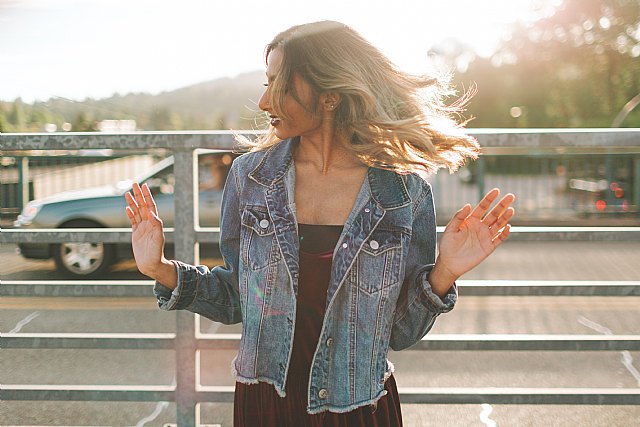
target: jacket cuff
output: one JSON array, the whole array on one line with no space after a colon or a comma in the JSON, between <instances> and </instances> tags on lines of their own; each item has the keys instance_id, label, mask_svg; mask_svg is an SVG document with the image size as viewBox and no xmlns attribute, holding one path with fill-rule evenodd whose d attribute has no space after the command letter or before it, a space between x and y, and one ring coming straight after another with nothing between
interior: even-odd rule
<instances>
[{"instance_id":1,"label":"jacket cuff","mask_svg":"<svg viewBox=\"0 0 640 427\"><path fill-rule=\"evenodd\" d=\"M449 312L453 309L458 298L458 289L455 281L449 289L446 295L442 298L435 294L430 283L427 278L431 269L429 269L424 271L423 282L423 291L421 295L421 298L424 304L432 309L438 314Z\"/></svg>"},{"instance_id":2,"label":"jacket cuff","mask_svg":"<svg viewBox=\"0 0 640 427\"><path fill-rule=\"evenodd\" d=\"M191 305L196 296L197 288L197 281L194 267L175 260L170 261L175 265L177 273L177 286L173 290L156 281L154 285L154 293L157 299L159 308L165 310L171 310L182 309Z\"/></svg>"}]
</instances>

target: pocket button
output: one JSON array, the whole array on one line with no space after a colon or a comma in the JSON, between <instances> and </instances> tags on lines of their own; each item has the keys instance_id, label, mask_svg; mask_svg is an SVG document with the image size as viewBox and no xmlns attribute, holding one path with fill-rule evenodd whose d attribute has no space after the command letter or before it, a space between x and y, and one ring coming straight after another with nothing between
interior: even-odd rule
<instances>
[{"instance_id":1,"label":"pocket button","mask_svg":"<svg viewBox=\"0 0 640 427\"><path fill-rule=\"evenodd\" d=\"M379 243L375 240L371 240L369 243L370 247L374 250L377 250L379 247Z\"/></svg>"},{"instance_id":2,"label":"pocket button","mask_svg":"<svg viewBox=\"0 0 640 427\"><path fill-rule=\"evenodd\" d=\"M262 219L259 224L261 228L266 229L269 225L269 221L266 219Z\"/></svg>"}]
</instances>

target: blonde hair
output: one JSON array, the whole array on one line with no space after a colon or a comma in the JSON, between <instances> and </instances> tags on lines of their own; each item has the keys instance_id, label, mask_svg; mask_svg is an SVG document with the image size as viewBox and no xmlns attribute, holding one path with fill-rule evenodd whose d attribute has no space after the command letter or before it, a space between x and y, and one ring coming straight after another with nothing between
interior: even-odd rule
<instances>
[{"instance_id":1,"label":"blonde hair","mask_svg":"<svg viewBox=\"0 0 640 427\"><path fill-rule=\"evenodd\" d=\"M283 108L285 96L290 95L297 99L292 78L297 74L311 86L314 96L313 102L304 108L316 108L319 94L333 92L340 96L334 115L336 130L349 137L349 147L364 164L403 173L417 172L430 174L445 166L452 173L464 163L465 157L478 158L480 147L476 140L462 131L465 123L458 123L452 116L461 113L474 91L468 92L452 105L446 106L442 99L455 93L449 88L449 79L413 76L400 71L377 49L347 25L332 21L323 21L295 26L277 35L265 49L265 63L273 49L279 49L283 57L281 68L271 86L270 104L279 117L287 117ZM250 147L252 151L263 150L280 142L272 127L269 132L254 141L242 138L241 143Z\"/></svg>"}]
</instances>

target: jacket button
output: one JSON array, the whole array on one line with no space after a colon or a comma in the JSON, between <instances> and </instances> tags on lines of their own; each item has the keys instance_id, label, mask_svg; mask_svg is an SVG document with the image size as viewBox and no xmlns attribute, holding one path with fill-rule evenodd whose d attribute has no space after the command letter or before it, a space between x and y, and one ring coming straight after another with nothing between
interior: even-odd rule
<instances>
[{"instance_id":1,"label":"jacket button","mask_svg":"<svg viewBox=\"0 0 640 427\"><path fill-rule=\"evenodd\" d=\"M364 210L367 214L368 212L369 214L370 210L369 208L365 208Z\"/></svg>"},{"instance_id":2,"label":"jacket button","mask_svg":"<svg viewBox=\"0 0 640 427\"><path fill-rule=\"evenodd\" d=\"M342 248L346 248L345 249L348 247L347 243L343 243L342 246Z\"/></svg>"},{"instance_id":3,"label":"jacket button","mask_svg":"<svg viewBox=\"0 0 640 427\"><path fill-rule=\"evenodd\" d=\"M261 220L259 224L261 228L267 228L269 225L269 221L266 219L262 219L264 220Z\"/></svg>"},{"instance_id":4,"label":"jacket button","mask_svg":"<svg viewBox=\"0 0 640 427\"><path fill-rule=\"evenodd\" d=\"M369 244L372 249L377 250L379 247L379 243L375 240L371 240Z\"/></svg>"},{"instance_id":5,"label":"jacket button","mask_svg":"<svg viewBox=\"0 0 640 427\"><path fill-rule=\"evenodd\" d=\"M328 393L326 389L320 389L318 395L320 399L325 399L327 397Z\"/></svg>"},{"instance_id":6,"label":"jacket button","mask_svg":"<svg viewBox=\"0 0 640 427\"><path fill-rule=\"evenodd\" d=\"M332 338L328 338L326 341L326 345L327 347L331 347L332 343L333 343L333 339Z\"/></svg>"}]
</instances>

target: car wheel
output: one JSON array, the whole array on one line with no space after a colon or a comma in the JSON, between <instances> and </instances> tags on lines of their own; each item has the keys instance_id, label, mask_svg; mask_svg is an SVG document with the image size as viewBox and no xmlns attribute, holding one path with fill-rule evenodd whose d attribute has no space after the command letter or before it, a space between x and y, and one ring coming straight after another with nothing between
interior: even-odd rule
<instances>
[{"instance_id":1,"label":"car wheel","mask_svg":"<svg viewBox=\"0 0 640 427\"><path fill-rule=\"evenodd\" d=\"M108 272L115 259L115 250L113 245L101 243L64 243L52 245L52 252L56 267L59 272L68 277L79 278L91 278L100 276ZM60 228L98 228L102 226L94 222L86 220L75 220L63 224Z\"/></svg>"}]
</instances>

